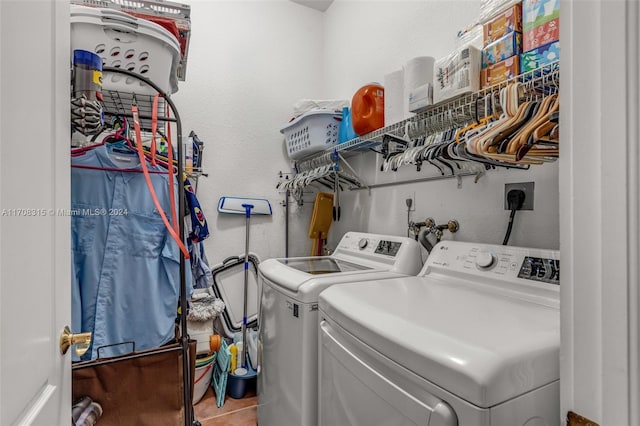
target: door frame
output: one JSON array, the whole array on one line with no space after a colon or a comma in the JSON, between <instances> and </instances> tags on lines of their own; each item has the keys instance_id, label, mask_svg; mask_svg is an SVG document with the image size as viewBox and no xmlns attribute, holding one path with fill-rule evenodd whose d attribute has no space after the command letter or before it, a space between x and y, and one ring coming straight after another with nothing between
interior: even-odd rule
<instances>
[{"instance_id":1,"label":"door frame","mask_svg":"<svg viewBox=\"0 0 640 426\"><path fill-rule=\"evenodd\" d=\"M638 104L639 8L636 0L594 1L561 0L562 82L560 181L560 241L562 270L561 305L561 413L563 425L569 410L602 424L640 424L637 401L640 395L638 369L640 322L637 314L640 304L638 288L640 243L638 222L640 178L639 173L638 129L639 115Z\"/></svg>"}]
</instances>

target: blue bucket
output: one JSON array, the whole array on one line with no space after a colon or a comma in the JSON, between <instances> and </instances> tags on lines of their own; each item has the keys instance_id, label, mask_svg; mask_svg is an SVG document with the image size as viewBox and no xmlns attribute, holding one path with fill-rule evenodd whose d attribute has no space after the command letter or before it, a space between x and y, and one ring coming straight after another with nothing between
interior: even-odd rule
<instances>
[{"instance_id":1,"label":"blue bucket","mask_svg":"<svg viewBox=\"0 0 640 426\"><path fill-rule=\"evenodd\" d=\"M236 375L232 372L229 372L227 380L227 385L226 392L228 396L235 399L239 399L243 398L248 390L255 387L256 382L257 372L253 368L248 358L246 364L247 373L243 375Z\"/></svg>"}]
</instances>

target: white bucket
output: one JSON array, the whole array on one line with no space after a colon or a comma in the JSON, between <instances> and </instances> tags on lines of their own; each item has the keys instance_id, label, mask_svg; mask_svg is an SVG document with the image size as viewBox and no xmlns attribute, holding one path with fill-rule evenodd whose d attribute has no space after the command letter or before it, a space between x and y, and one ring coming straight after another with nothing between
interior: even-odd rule
<instances>
[{"instance_id":1,"label":"white bucket","mask_svg":"<svg viewBox=\"0 0 640 426\"><path fill-rule=\"evenodd\" d=\"M207 363L200 365L195 368L194 385L193 404L197 404L199 402L206 392L211 383L214 366L215 357L211 357L211 358Z\"/></svg>"}]
</instances>

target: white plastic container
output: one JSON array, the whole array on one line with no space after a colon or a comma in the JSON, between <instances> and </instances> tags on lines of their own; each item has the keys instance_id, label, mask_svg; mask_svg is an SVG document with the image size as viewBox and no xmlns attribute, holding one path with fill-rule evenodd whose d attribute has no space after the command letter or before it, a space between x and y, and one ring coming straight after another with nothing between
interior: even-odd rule
<instances>
[{"instance_id":1,"label":"white plastic container","mask_svg":"<svg viewBox=\"0 0 640 426\"><path fill-rule=\"evenodd\" d=\"M190 338L197 341L196 354L205 354L209 353L210 349L210 336L214 334L213 320L208 320L206 321L187 321L187 328Z\"/></svg>"},{"instance_id":2,"label":"white plastic container","mask_svg":"<svg viewBox=\"0 0 640 426\"><path fill-rule=\"evenodd\" d=\"M197 360L195 370L194 381L193 404L197 404L199 402L206 392L211 383L214 366L216 358L215 352L214 354L201 360Z\"/></svg>"},{"instance_id":3,"label":"white plastic container","mask_svg":"<svg viewBox=\"0 0 640 426\"><path fill-rule=\"evenodd\" d=\"M125 69L147 78L156 84L167 94L175 93L178 89L177 69L180 59L180 46L178 40L168 31L160 25L144 19L140 19L126 13L111 9L88 7L77 5L71 5L70 23L71 27L71 51L78 49L94 52L102 58L103 66ZM114 91L147 95L155 95L157 91L136 79L121 74L105 72L103 76L103 91Z\"/></svg>"},{"instance_id":4,"label":"white plastic container","mask_svg":"<svg viewBox=\"0 0 640 426\"><path fill-rule=\"evenodd\" d=\"M297 160L334 146L338 143L338 132L342 114L327 110L312 110L296 118L280 131L285 135L289 159Z\"/></svg>"},{"instance_id":5,"label":"white plastic container","mask_svg":"<svg viewBox=\"0 0 640 426\"><path fill-rule=\"evenodd\" d=\"M434 67L434 78L433 101L434 104L466 94L480 90L481 51L474 46L468 45L454 51L449 55L436 61Z\"/></svg>"}]
</instances>

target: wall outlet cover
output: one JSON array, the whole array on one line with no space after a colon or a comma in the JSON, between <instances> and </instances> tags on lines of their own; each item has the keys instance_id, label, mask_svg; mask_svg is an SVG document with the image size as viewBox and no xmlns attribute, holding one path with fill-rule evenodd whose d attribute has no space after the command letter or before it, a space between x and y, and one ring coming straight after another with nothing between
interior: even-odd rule
<instances>
[{"instance_id":1,"label":"wall outlet cover","mask_svg":"<svg viewBox=\"0 0 640 426\"><path fill-rule=\"evenodd\" d=\"M519 183L505 183L504 200L504 210L510 210L508 205L507 198L507 194L513 189L519 189L525 192L525 199L521 210L534 210L534 192L535 182L523 182Z\"/></svg>"},{"instance_id":2,"label":"wall outlet cover","mask_svg":"<svg viewBox=\"0 0 640 426\"><path fill-rule=\"evenodd\" d=\"M405 204L405 212L407 208L406 203L406 199L411 199L411 204L409 208L409 211L414 211L416 210L416 206L415 191L407 191L404 195L402 199Z\"/></svg>"}]
</instances>

